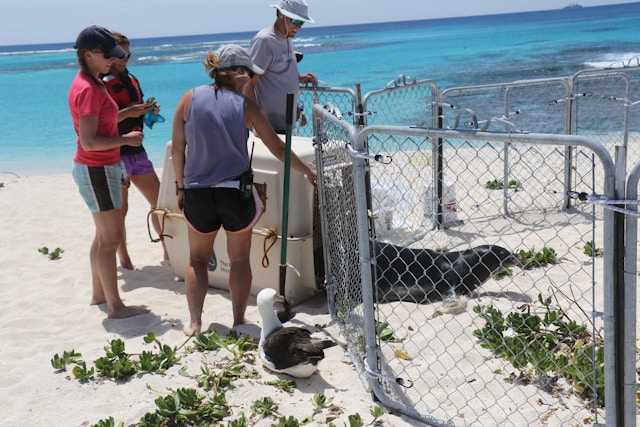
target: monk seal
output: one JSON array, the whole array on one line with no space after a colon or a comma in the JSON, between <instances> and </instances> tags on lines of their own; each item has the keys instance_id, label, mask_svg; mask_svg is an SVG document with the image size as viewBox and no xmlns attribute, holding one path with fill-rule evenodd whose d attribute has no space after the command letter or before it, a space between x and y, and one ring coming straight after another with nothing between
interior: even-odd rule
<instances>
[{"instance_id":1,"label":"monk seal","mask_svg":"<svg viewBox=\"0 0 640 427\"><path fill-rule=\"evenodd\" d=\"M505 268L520 264L519 256L504 248L496 245L483 245L462 251L452 252L443 252L426 249L413 249L375 241L376 265L376 290L378 302L404 301L423 304L441 300L452 294L458 295L469 294L480 286L495 273Z\"/></svg>"}]
</instances>

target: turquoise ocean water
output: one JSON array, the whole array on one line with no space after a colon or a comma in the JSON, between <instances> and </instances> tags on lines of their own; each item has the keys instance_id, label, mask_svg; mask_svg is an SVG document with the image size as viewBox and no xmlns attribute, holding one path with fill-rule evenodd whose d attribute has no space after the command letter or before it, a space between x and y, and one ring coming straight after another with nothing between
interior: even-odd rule
<instances>
[{"instance_id":1,"label":"turquoise ocean water","mask_svg":"<svg viewBox=\"0 0 640 427\"><path fill-rule=\"evenodd\" d=\"M640 52L640 2L619 5L485 16L327 27L306 25L295 39L296 48L306 54L300 65L301 71L313 71L321 81L332 87L354 88L359 82L363 94L382 88L401 74L421 79L431 79L444 88L569 75L582 69L628 63L636 65ZM36 174L69 172L75 147L75 137L66 100L68 88L78 68L72 42L62 44L0 46L0 173ZM210 82L202 65L206 52L230 41L246 47L255 31L250 32L141 39L133 39L131 48L133 55L128 67L140 80L146 97L157 97L167 121L145 131L145 146L156 167L162 167L166 142L170 139L173 112L179 98L188 88ZM126 33L127 28L111 28Z\"/></svg>"}]
</instances>

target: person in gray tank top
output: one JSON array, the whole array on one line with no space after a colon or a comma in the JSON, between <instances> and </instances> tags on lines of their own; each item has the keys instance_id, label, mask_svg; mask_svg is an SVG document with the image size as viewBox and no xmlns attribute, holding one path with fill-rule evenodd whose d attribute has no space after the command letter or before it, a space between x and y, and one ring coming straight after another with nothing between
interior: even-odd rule
<instances>
[{"instance_id":1,"label":"person in gray tank top","mask_svg":"<svg viewBox=\"0 0 640 427\"><path fill-rule=\"evenodd\" d=\"M276 20L274 24L259 31L251 40L249 50L253 63L264 70L263 75L255 74L244 89L244 94L250 98L256 100L259 106L263 109L276 132L284 135L286 128L286 95L290 93L294 94L294 105L298 105L299 83L309 83L316 85L318 80L314 74L310 72L300 74L292 40L305 23L312 23L316 22L308 15L308 6L305 0L280 0L278 4L271 6L276 8ZM295 109L292 118L292 124L297 120Z\"/></svg>"},{"instance_id":2,"label":"person in gray tank top","mask_svg":"<svg viewBox=\"0 0 640 427\"><path fill-rule=\"evenodd\" d=\"M201 333L203 305L208 288L207 266L211 257L216 236L221 227L225 229L227 240L227 248L230 261L229 286L232 304L234 326L245 323L245 313L251 289L252 275L250 260L252 228L263 213L263 206L253 186L251 192L241 192L240 181L251 174L247 145L248 129L252 127L261 135L263 143L275 157L284 162L286 144L276 133L258 104L242 94L242 88L254 74L259 74L264 71L253 63L247 51L239 46L230 44L208 53L204 66L215 83L190 89L181 97L174 115L172 134L172 159L175 172L179 206L188 225L189 259L185 276L185 290L190 317L189 326L184 329L186 335ZM291 152L291 167L304 174L311 185L316 186L316 172Z\"/></svg>"}]
</instances>

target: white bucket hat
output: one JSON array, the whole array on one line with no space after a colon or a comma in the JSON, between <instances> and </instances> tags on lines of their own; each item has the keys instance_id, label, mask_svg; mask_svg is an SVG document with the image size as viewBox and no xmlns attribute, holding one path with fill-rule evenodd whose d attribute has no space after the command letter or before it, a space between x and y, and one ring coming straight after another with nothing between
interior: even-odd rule
<instances>
[{"instance_id":1,"label":"white bucket hat","mask_svg":"<svg viewBox=\"0 0 640 427\"><path fill-rule=\"evenodd\" d=\"M276 8L284 15L290 18L300 20L309 23L315 23L315 20L308 15L308 3L304 0L282 0L276 5L270 5Z\"/></svg>"},{"instance_id":2,"label":"white bucket hat","mask_svg":"<svg viewBox=\"0 0 640 427\"><path fill-rule=\"evenodd\" d=\"M251 70L258 75L264 74L264 70L254 64L246 50L240 46L235 44L227 44L222 46L214 52L218 59L218 68L222 69L238 67L245 67Z\"/></svg>"}]
</instances>

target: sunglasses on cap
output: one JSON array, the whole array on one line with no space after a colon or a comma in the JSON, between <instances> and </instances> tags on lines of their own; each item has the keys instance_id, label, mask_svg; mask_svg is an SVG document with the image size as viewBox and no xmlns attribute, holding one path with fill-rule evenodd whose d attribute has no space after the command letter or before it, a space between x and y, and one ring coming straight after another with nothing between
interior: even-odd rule
<instances>
[{"instance_id":1,"label":"sunglasses on cap","mask_svg":"<svg viewBox=\"0 0 640 427\"><path fill-rule=\"evenodd\" d=\"M291 19L290 21L292 25L299 27L302 27L304 25L304 21L295 19Z\"/></svg>"}]
</instances>

